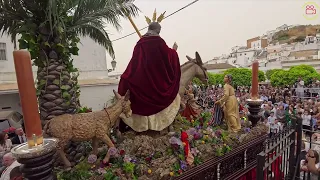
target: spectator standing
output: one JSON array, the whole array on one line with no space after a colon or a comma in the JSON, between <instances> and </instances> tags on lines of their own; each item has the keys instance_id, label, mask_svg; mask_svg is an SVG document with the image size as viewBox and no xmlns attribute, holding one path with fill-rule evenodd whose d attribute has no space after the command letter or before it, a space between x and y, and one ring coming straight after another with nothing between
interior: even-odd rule
<instances>
[{"instance_id":1,"label":"spectator standing","mask_svg":"<svg viewBox=\"0 0 320 180\"><path fill-rule=\"evenodd\" d=\"M297 83L297 96L300 98L304 97L304 82L301 77L299 77Z\"/></svg>"}]
</instances>

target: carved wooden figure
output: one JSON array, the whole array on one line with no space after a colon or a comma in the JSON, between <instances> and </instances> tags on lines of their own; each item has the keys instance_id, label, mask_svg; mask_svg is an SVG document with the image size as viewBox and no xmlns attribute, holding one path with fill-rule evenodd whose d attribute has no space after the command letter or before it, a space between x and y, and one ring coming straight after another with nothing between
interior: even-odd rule
<instances>
[{"instance_id":1,"label":"carved wooden figure","mask_svg":"<svg viewBox=\"0 0 320 180\"><path fill-rule=\"evenodd\" d=\"M71 164L67 158L64 152L64 148L69 141L73 141L80 142L85 141L92 140L93 154L97 155L98 151L98 141L100 140L107 144L109 148L114 146L114 145L109 137L109 133L112 127L118 124L119 116L122 112L125 116L130 117L132 112L130 106L130 94L128 90L125 95L126 96L121 97L117 92L113 91L117 100L115 104L101 111L92 112L88 113L83 113L71 115L72 114L66 114L56 117L52 119L46 124L44 128L45 134L58 139L59 141L57 149L60 156L66 168L70 168ZM109 153L104 158L103 162L105 163L109 161Z\"/></svg>"}]
</instances>

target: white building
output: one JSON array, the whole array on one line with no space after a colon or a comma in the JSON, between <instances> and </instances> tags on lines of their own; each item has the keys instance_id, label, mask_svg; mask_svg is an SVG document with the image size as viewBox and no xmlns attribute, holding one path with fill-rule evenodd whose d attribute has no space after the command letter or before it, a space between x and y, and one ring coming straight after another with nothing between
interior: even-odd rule
<instances>
[{"instance_id":1,"label":"white building","mask_svg":"<svg viewBox=\"0 0 320 180\"><path fill-rule=\"evenodd\" d=\"M95 110L101 110L107 102L112 96L112 89L117 89L117 81L108 78L108 69L106 57L106 50L89 38L83 37L78 45L79 49L79 56L74 56L74 66L78 68L80 74L79 81L81 92L80 101L82 105L91 107ZM20 103L17 85L12 53L14 49L13 45L8 37L4 36L0 38L0 111L3 109L12 109L21 112ZM36 79L36 73L37 68L33 66L34 75L34 79Z\"/></svg>"},{"instance_id":2,"label":"white building","mask_svg":"<svg viewBox=\"0 0 320 180\"><path fill-rule=\"evenodd\" d=\"M276 32L288 30L289 28L290 27L286 24L284 24L276 28Z\"/></svg>"},{"instance_id":3,"label":"white building","mask_svg":"<svg viewBox=\"0 0 320 180\"><path fill-rule=\"evenodd\" d=\"M255 49L239 49L237 52L231 53L231 57L235 57L236 58L234 62L233 63L238 65L242 67L245 67L249 65L253 62L254 59L255 61L255 57L257 54Z\"/></svg>"}]
</instances>

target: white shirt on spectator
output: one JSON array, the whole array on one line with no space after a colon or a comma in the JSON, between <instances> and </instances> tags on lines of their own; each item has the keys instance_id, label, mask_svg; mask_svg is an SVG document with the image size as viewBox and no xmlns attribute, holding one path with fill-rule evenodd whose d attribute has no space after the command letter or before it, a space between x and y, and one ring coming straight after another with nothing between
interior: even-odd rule
<instances>
[{"instance_id":1,"label":"white shirt on spectator","mask_svg":"<svg viewBox=\"0 0 320 180\"><path fill-rule=\"evenodd\" d=\"M303 114L301 115L302 119L302 124L306 126L310 126L311 116L312 115L307 115Z\"/></svg>"},{"instance_id":2,"label":"white shirt on spectator","mask_svg":"<svg viewBox=\"0 0 320 180\"><path fill-rule=\"evenodd\" d=\"M14 161L10 166L5 169L1 176L0 180L10 180L10 174L13 168L18 167L16 166L21 166L19 165L21 164L16 161Z\"/></svg>"},{"instance_id":3,"label":"white shirt on spectator","mask_svg":"<svg viewBox=\"0 0 320 180\"><path fill-rule=\"evenodd\" d=\"M305 81L301 80L297 83L297 92L304 92L303 87L304 89L304 82Z\"/></svg>"},{"instance_id":4,"label":"white shirt on spectator","mask_svg":"<svg viewBox=\"0 0 320 180\"><path fill-rule=\"evenodd\" d=\"M276 118L275 116L269 116L268 119L269 124L270 123L274 123L274 122Z\"/></svg>"},{"instance_id":5,"label":"white shirt on spectator","mask_svg":"<svg viewBox=\"0 0 320 180\"><path fill-rule=\"evenodd\" d=\"M282 126L280 122L276 123L272 123L270 127L272 133L278 133L282 128Z\"/></svg>"}]
</instances>

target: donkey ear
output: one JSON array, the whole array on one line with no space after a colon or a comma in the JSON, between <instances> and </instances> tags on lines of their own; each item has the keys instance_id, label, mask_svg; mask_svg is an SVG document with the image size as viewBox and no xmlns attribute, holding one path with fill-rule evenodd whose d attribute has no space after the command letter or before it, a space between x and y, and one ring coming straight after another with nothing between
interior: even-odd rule
<instances>
[{"instance_id":1,"label":"donkey ear","mask_svg":"<svg viewBox=\"0 0 320 180\"><path fill-rule=\"evenodd\" d=\"M197 64L202 65L203 63L201 58L198 52L196 52L195 55Z\"/></svg>"},{"instance_id":2,"label":"donkey ear","mask_svg":"<svg viewBox=\"0 0 320 180\"><path fill-rule=\"evenodd\" d=\"M117 100L121 98L121 96L122 95L118 94L114 89L113 92Z\"/></svg>"},{"instance_id":3,"label":"donkey ear","mask_svg":"<svg viewBox=\"0 0 320 180\"><path fill-rule=\"evenodd\" d=\"M127 92L126 92L124 100L127 101L130 99L130 91L128 89Z\"/></svg>"},{"instance_id":4,"label":"donkey ear","mask_svg":"<svg viewBox=\"0 0 320 180\"><path fill-rule=\"evenodd\" d=\"M186 57L189 61L193 61L193 59L187 55Z\"/></svg>"}]
</instances>

